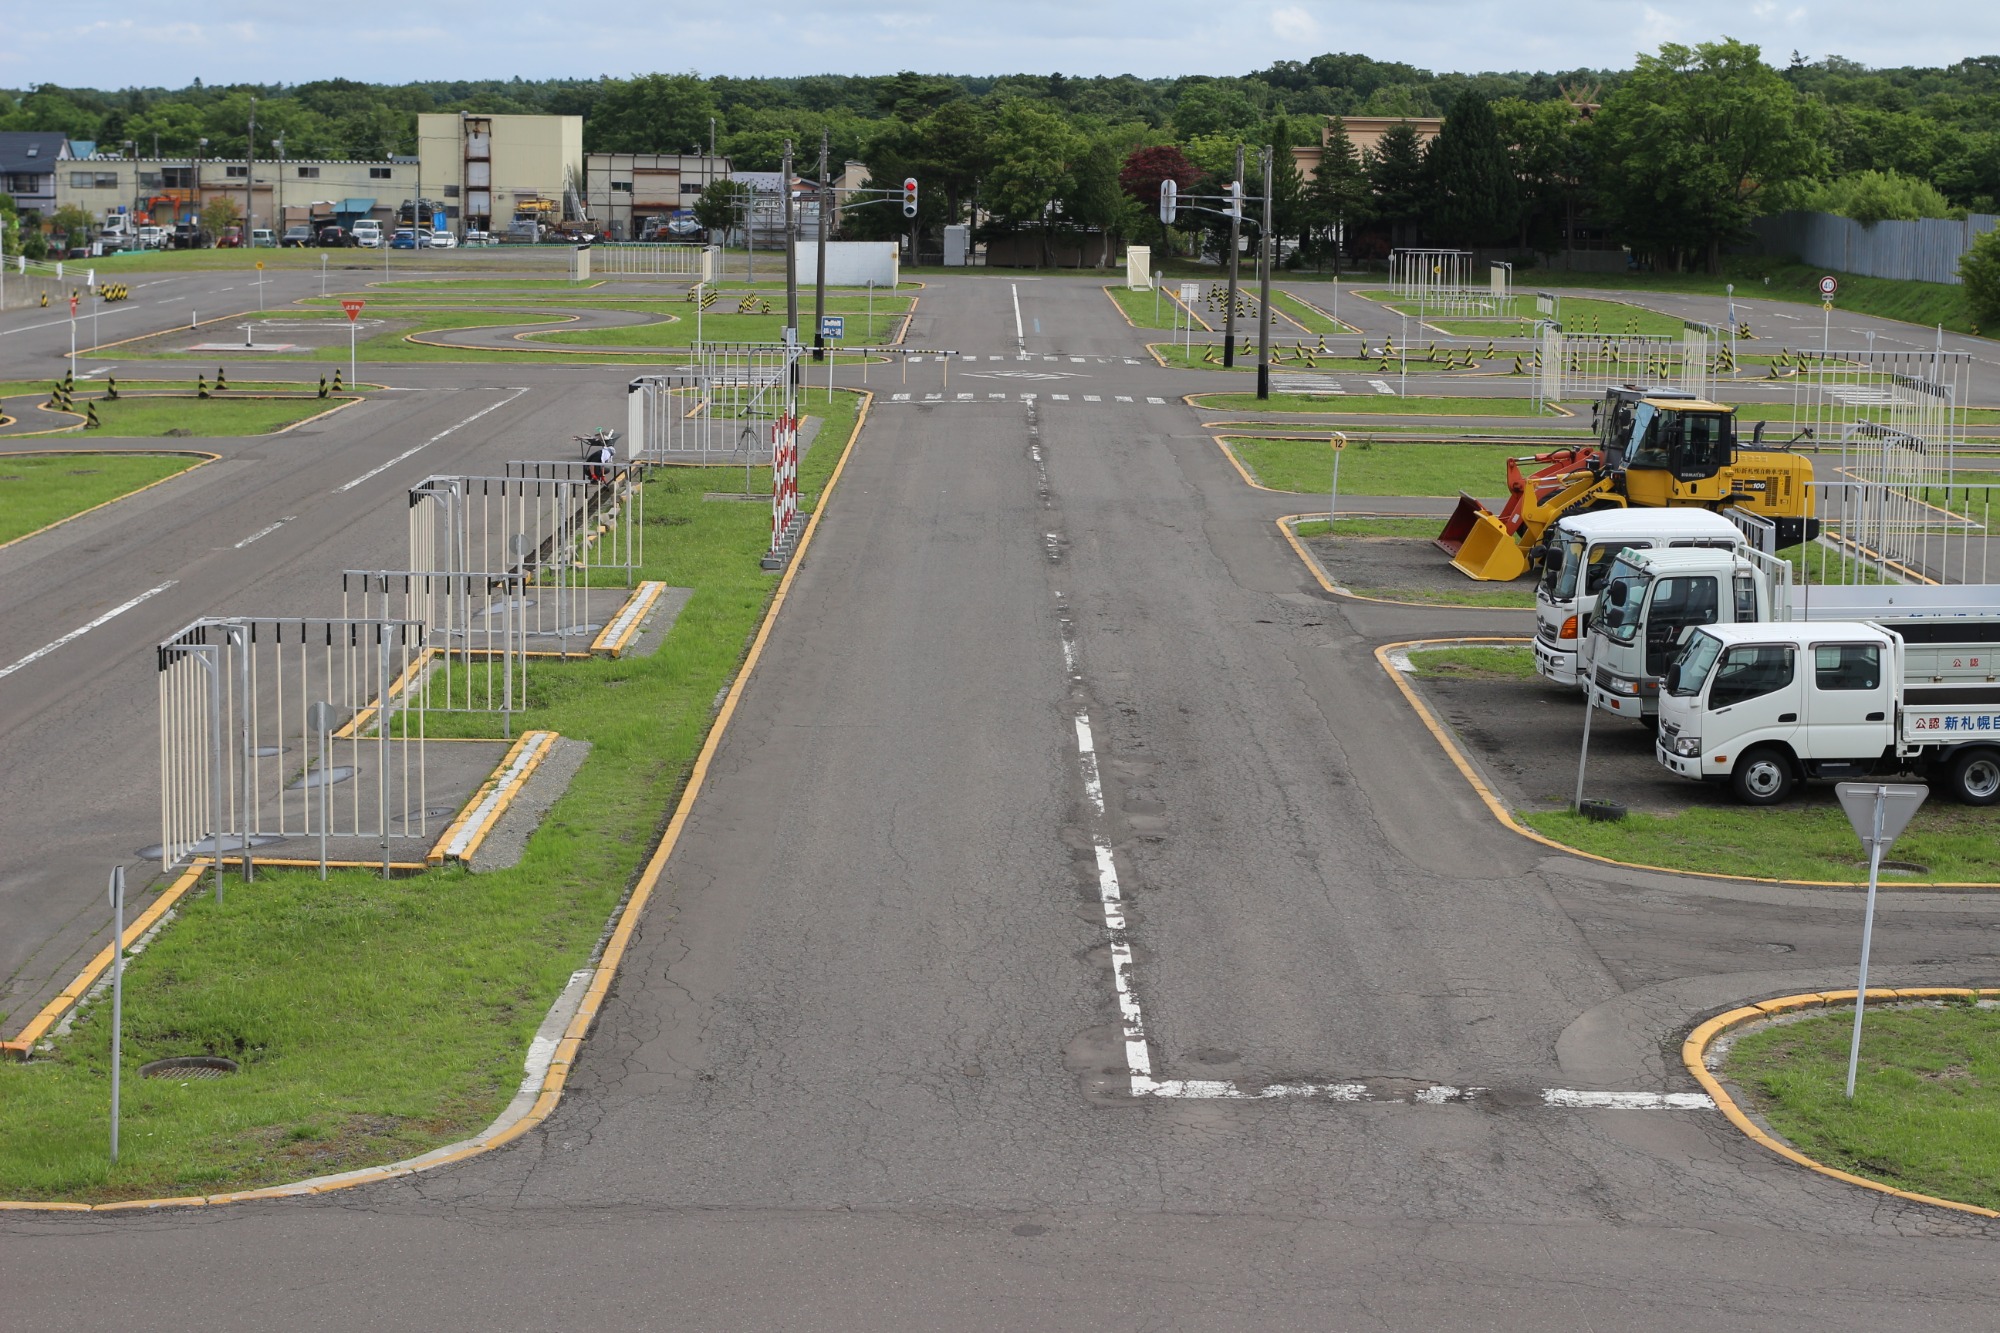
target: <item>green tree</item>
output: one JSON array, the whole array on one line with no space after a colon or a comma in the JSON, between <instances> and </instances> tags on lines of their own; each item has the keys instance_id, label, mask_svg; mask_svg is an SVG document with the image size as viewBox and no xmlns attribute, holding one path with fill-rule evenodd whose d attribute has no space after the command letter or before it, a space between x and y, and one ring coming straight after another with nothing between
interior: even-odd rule
<instances>
[{"instance_id":1,"label":"green tree","mask_svg":"<svg viewBox=\"0 0 2000 1333\"><path fill-rule=\"evenodd\" d=\"M1496 102L1493 109L1502 140L1511 145L1512 169L1519 184L1518 243L1551 254L1567 248L1587 199L1586 190L1590 174L1589 139L1580 107L1564 97L1534 102L1515 97Z\"/></svg>"},{"instance_id":2,"label":"green tree","mask_svg":"<svg viewBox=\"0 0 2000 1333\"><path fill-rule=\"evenodd\" d=\"M1205 81L1192 84L1183 90L1173 110L1173 127L1179 139L1190 140L1211 135L1244 136L1255 126L1260 118L1257 109L1241 90L1227 83Z\"/></svg>"},{"instance_id":3,"label":"green tree","mask_svg":"<svg viewBox=\"0 0 2000 1333\"><path fill-rule=\"evenodd\" d=\"M1491 105L1482 95L1468 91L1457 97L1441 131L1425 152L1425 167L1434 200L1426 228L1444 242L1464 246L1491 245L1510 239L1518 215L1518 184Z\"/></svg>"},{"instance_id":4,"label":"green tree","mask_svg":"<svg viewBox=\"0 0 2000 1333\"><path fill-rule=\"evenodd\" d=\"M708 84L695 74L653 74L612 85L601 100L596 117L585 125L595 151L676 153L705 148L709 140L709 120L719 113Z\"/></svg>"},{"instance_id":5,"label":"green tree","mask_svg":"<svg viewBox=\"0 0 2000 1333\"><path fill-rule=\"evenodd\" d=\"M211 242L219 238L227 227L239 225L240 215L236 202L231 198L219 196L210 199L202 208L199 215L201 224Z\"/></svg>"},{"instance_id":6,"label":"green tree","mask_svg":"<svg viewBox=\"0 0 2000 1333\"><path fill-rule=\"evenodd\" d=\"M750 194L749 188L745 183L727 178L710 181L697 199L693 210L696 221L718 241L722 233L742 223L744 205Z\"/></svg>"},{"instance_id":7,"label":"green tree","mask_svg":"<svg viewBox=\"0 0 2000 1333\"><path fill-rule=\"evenodd\" d=\"M1098 229L1101 243L1097 267L1104 268L1112 262L1112 243L1134 233L1143 223L1146 213L1122 185L1121 170L1133 145L1145 135L1144 126L1128 124L1099 127L1089 135L1089 142L1073 170L1073 184L1064 202L1068 218L1084 227Z\"/></svg>"},{"instance_id":8,"label":"green tree","mask_svg":"<svg viewBox=\"0 0 2000 1333\"><path fill-rule=\"evenodd\" d=\"M1592 122L1600 207L1627 241L1672 259L1677 268L1688 255L1704 256L1709 272L1719 272L1723 245L1743 234L1768 193L1787 183L1822 176L1830 160L1823 141L1825 114L1822 103L1802 96L1776 71L1763 63L1757 46L1729 39L1692 47L1668 43L1655 55L1641 55L1633 72L1607 98Z\"/></svg>"},{"instance_id":9,"label":"green tree","mask_svg":"<svg viewBox=\"0 0 2000 1333\"><path fill-rule=\"evenodd\" d=\"M1378 219L1389 225L1398 242L1402 241L1421 219L1428 201L1429 190L1420 140L1413 126L1405 121L1390 127L1366 160L1366 173L1374 195L1372 209Z\"/></svg>"},{"instance_id":10,"label":"green tree","mask_svg":"<svg viewBox=\"0 0 2000 1333\"><path fill-rule=\"evenodd\" d=\"M1293 149L1302 137L1287 116L1279 115L1273 119L1270 134L1273 166L1271 182L1274 236L1295 238L1302 251L1308 240L1308 213L1304 199L1304 183Z\"/></svg>"},{"instance_id":11,"label":"green tree","mask_svg":"<svg viewBox=\"0 0 2000 1333\"><path fill-rule=\"evenodd\" d=\"M1330 121L1319 165L1304 191L1304 204L1315 254L1324 264L1324 256L1331 252L1338 275L1350 228L1367 220L1373 193L1366 170L1339 117Z\"/></svg>"},{"instance_id":12,"label":"green tree","mask_svg":"<svg viewBox=\"0 0 2000 1333\"><path fill-rule=\"evenodd\" d=\"M1879 221L1951 217L1955 211L1947 199L1928 182L1893 171L1881 172L1870 170L1842 176L1801 196L1800 206L1841 215L1871 227Z\"/></svg>"},{"instance_id":13,"label":"green tree","mask_svg":"<svg viewBox=\"0 0 2000 1333\"><path fill-rule=\"evenodd\" d=\"M1007 103L998 115L995 138L995 158L986 190L987 201L995 214L1017 228L1034 227L1041 232L1044 264L1052 263L1051 225L1065 194L1075 186L1075 169L1089 146L1088 141L1061 113L1025 99Z\"/></svg>"},{"instance_id":14,"label":"green tree","mask_svg":"<svg viewBox=\"0 0 2000 1333\"><path fill-rule=\"evenodd\" d=\"M1960 261L1959 271L1968 308L1978 329L2000 329L2000 228L1981 234Z\"/></svg>"},{"instance_id":15,"label":"green tree","mask_svg":"<svg viewBox=\"0 0 2000 1333\"><path fill-rule=\"evenodd\" d=\"M1166 180L1173 180L1180 191L1188 191L1200 177L1200 172L1177 145L1145 145L1133 149L1124 160L1119 175L1119 184L1139 209L1150 215L1160 241L1164 246L1171 243L1168 224L1160 221L1158 212L1161 187Z\"/></svg>"}]
</instances>

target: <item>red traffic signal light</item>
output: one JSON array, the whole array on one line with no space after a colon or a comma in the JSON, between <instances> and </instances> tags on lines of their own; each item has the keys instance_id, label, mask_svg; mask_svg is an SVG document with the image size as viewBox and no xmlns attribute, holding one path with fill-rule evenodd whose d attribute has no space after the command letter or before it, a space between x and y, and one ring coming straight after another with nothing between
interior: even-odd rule
<instances>
[{"instance_id":1,"label":"red traffic signal light","mask_svg":"<svg viewBox=\"0 0 2000 1333\"><path fill-rule=\"evenodd\" d=\"M903 184L903 195L902 208L904 216L914 218L918 210L918 181L914 178L906 178Z\"/></svg>"}]
</instances>

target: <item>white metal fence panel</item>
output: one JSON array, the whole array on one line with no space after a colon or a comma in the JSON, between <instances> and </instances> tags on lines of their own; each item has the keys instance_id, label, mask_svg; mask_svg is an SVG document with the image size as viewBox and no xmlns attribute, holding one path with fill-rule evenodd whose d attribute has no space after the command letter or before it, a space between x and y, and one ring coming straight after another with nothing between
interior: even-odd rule
<instances>
[{"instance_id":1,"label":"white metal fence panel","mask_svg":"<svg viewBox=\"0 0 2000 1333\"><path fill-rule=\"evenodd\" d=\"M1958 263L1978 236L2000 225L2000 216L1976 213L1964 219L1886 220L1867 227L1846 217L1820 212L1791 211L1753 220L1751 227L1765 253L1798 256L1804 263L1838 272L1886 278L1959 284Z\"/></svg>"}]
</instances>

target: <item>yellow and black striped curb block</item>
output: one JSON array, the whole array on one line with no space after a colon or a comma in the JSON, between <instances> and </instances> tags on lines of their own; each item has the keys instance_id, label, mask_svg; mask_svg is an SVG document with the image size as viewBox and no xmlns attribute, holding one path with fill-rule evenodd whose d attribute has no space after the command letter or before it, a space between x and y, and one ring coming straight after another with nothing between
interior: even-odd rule
<instances>
[{"instance_id":1,"label":"yellow and black striped curb block","mask_svg":"<svg viewBox=\"0 0 2000 1333\"><path fill-rule=\"evenodd\" d=\"M1759 1146L1817 1173L1842 1182L1908 1201L1993 1219L2000 1218L2000 1212L1978 1206L1909 1191L1830 1167L1813 1159L1766 1131L1747 1115L1708 1066L1708 1050L1717 1039L1745 1027L1814 1008L1852 1008L1858 992L1851 989L1789 995L1740 1007L1706 1020L1691 1031L1682 1046L1683 1063L1733 1125ZM1868 988L1866 999L1868 1006L1970 998L1978 1000L2000 1000L2000 990L1941 987L1897 988Z\"/></svg>"}]
</instances>

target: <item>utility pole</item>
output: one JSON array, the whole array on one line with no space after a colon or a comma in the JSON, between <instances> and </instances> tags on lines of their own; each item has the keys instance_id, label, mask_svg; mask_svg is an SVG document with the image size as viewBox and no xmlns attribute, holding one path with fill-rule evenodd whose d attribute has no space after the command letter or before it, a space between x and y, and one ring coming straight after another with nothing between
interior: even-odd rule
<instances>
[{"instance_id":1,"label":"utility pole","mask_svg":"<svg viewBox=\"0 0 2000 1333\"><path fill-rule=\"evenodd\" d=\"M796 260L796 226L793 195L793 142L787 138L783 149L780 184L783 202L783 231L784 235L787 312L785 342L796 346L798 339L798 302Z\"/></svg>"},{"instance_id":2,"label":"utility pole","mask_svg":"<svg viewBox=\"0 0 2000 1333\"><path fill-rule=\"evenodd\" d=\"M1242 185L1245 160L1244 145L1238 143L1235 156L1235 176L1231 184L1231 214L1228 245L1229 274L1227 307L1225 315L1225 346L1223 354L1223 368L1233 368L1235 349L1235 321L1238 287L1238 250L1240 237Z\"/></svg>"},{"instance_id":3,"label":"utility pole","mask_svg":"<svg viewBox=\"0 0 2000 1333\"><path fill-rule=\"evenodd\" d=\"M1257 399L1268 400L1270 391L1270 316L1269 309L1271 276L1274 254L1272 231L1273 198L1272 194L1273 148L1265 145L1260 154L1263 178L1262 214L1260 244L1259 358L1257 368Z\"/></svg>"},{"instance_id":4,"label":"utility pole","mask_svg":"<svg viewBox=\"0 0 2000 1333\"><path fill-rule=\"evenodd\" d=\"M245 247L249 247L254 229L254 164L255 100L253 96L249 100L249 113L246 137L245 207L242 240Z\"/></svg>"},{"instance_id":5,"label":"utility pole","mask_svg":"<svg viewBox=\"0 0 2000 1333\"><path fill-rule=\"evenodd\" d=\"M826 292L826 253L829 205L832 193L828 183L829 159L829 134L823 128L819 162L818 184L815 194L817 202L816 282L814 361L825 360L824 323Z\"/></svg>"}]
</instances>

